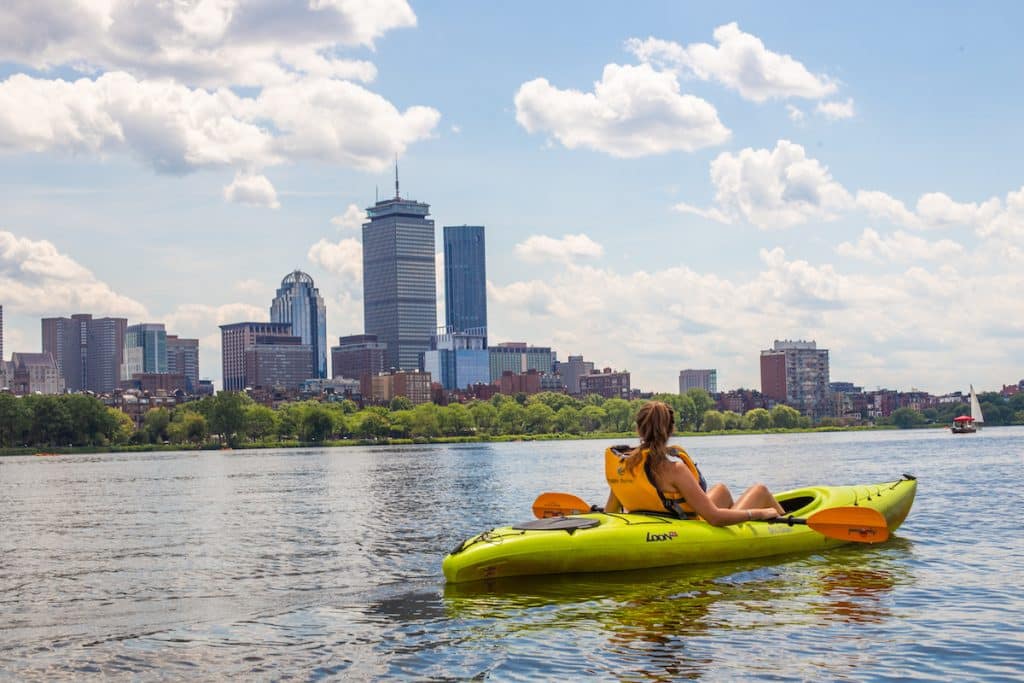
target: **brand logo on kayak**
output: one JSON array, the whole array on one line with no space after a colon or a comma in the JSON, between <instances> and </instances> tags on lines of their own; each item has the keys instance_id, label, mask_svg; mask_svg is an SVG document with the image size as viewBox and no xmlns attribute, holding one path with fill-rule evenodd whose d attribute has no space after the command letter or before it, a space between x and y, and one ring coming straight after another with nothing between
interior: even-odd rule
<instances>
[{"instance_id":1,"label":"brand logo on kayak","mask_svg":"<svg viewBox=\"0 0 1024 683\"><path fill-rule=\"evenodd\" d=\"M646 536L646 542L655 542L668 541L673 539L677 537L677 532L672 531L665 533L659 534L655 534L648 532Z\"/></svg>"}]
</instances>

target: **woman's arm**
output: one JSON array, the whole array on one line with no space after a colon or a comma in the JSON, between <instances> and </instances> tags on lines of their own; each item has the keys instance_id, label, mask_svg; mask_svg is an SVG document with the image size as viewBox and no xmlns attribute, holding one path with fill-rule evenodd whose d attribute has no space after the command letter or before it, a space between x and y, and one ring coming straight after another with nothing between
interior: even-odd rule
<instances>
[{"instance_id":1,"label":"woman's arm","mask_svg":"<svg viewBox=\"0 0 1024 683\"><path fill-rule=\"evenodd\" d=\"M623 511L620 503L616 497L613 492L609 492L609 495L605 506L604 507L605 512L613 513L617 513Z\"/></svg>"},{"instance_id":2,"label":"woman's arm","mask_svg":"<svg viewBox=\"0 0 1024 683\"><path fill-rule=\"evenodd\" d=\"M713 526L720 527L754 520L769 519L779 516L774 508L732 509L718 507L701 488L690 472L683 464L671 462L665 464L659 471L659 482L683 495L687 503L707 522Z\"/></svg>"}]
</instances>

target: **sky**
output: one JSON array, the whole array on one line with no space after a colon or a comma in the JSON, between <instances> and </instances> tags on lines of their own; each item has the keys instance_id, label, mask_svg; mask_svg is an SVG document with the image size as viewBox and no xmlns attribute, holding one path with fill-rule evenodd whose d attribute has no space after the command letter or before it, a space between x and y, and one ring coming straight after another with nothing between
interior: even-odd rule
<instances>
[{"instance_id":1,"label":"sky","mask_svg":"<svg viewBox=\"0 0 1024 683\"><path fill-rule=\"evenodd\" d=\"M0 6L0 304L4 309L4 352L39 350L41 317L85 312L167 324L168 333L200 338L200 374L220 384L220 323L268 319L270 302L282 278L296 267L312 275L327 304L328 339L363 332L360 228L364 208L393 193L394 159L398 160L402 196L430 203L440 253L442 225L486 225L490 340L527 342L631 373L635 389L675 392L683 368L717 368L719 389L760 388L759 353L778 339L809 339L830 351L831 380L908 391L994 390L1024 377L1024 47L1018 39L1024 8L1020 3L905 5L886 3L500 3L337 0L9 0ZM439 277L439 321L443 323L443 283Z\"/></svg>"}]
</instances>

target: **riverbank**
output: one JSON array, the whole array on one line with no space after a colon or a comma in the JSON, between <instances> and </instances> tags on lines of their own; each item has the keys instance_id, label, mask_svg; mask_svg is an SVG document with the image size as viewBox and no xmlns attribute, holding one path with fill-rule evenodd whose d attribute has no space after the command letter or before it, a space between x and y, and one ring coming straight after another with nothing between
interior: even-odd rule
<instances>
[{"instance_id":1,"label":"riverbank","mask_svg":"<svg viewBox=\"0 0 1024 683\"><path fill-rule=\"evenodd\" d=\"M466 436L329 440L318 442L301 442L296 440L243 442L235 445L233 449L274 449L373 446L474 443L495 443L525 441L591 441L596 440L629 442L636 439L635 431L623 432L599 432L582 434L560 433L505 435L482 435ZM0 449L0 456L55 455L149 452L234 450L215 441L201 444L182 443L150 444L116 444L107 446L29 447ZM733 435L791 434L795 433L877 431L899 429L891 424L882 426L820 427L786 429L776 428L761 430L720 430L704 432L681 432L674 435L679 438ZM947 429L944 425L929 425L921 429L938 428Z\"/></svg>"}]
</instances>

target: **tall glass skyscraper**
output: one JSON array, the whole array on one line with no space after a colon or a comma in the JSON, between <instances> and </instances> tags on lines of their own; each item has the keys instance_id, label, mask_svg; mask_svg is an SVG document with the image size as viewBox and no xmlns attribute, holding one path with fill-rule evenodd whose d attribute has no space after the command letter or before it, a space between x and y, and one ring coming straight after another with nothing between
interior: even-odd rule
<instances>
[{"instance_id":1,"label":"tall glass skyscraper","mask_svg":"<svg viewBox=\"0 0 1024 683\"><path fill-rule=\"evenodd\" d=\"M167 337L164 324L160 323L145 323L126 326L124 337L124 347L121 379L126 380L131 379L133 374L140 373L167 373Z\"/></svg>"},{"instance_id":2,"label":"tall glass skyscraper","mask_svg":"<svg viewBox=\"0 0 1024 683\"><path fill-rule=\"evenodd\" d=\"M450 331L459 332L487 327L485 248L484 226L463 226L444 226L444 261L446 326Z\"/></svg>"},{"instance_id":3,"label":"tall glass skyscraper","mask_svg":"<svg viewBox=\"0 0 1024 683\"><path fill-rule=\"evenodd\" d=\"M394 198L376 202L374 206L367 209L369 221L362 226L364 327L366 334L377 335L379 341L387 344L384 354L384 369L394 368L408 370L418 369L422 354L430 350L430 342L437 326L436 281L434 221L428 218L429 204L400 198L396 173L396 194Z\"/></svg>"},{"instance_id":4,"label":"tall glass skyscraper","mask_svg":"<svg viewBox=\"0 0 1024 683\"><path fill-rule=\"evenodd\" d=\"M312 347L312 369L315 377L327 377L326 309L324 301L310 276L302 271L295 270L283 279L270 308L270 320L275 323L292 323L292 335L301 338L301 343Z\"/></svg>"}]
</instances>

